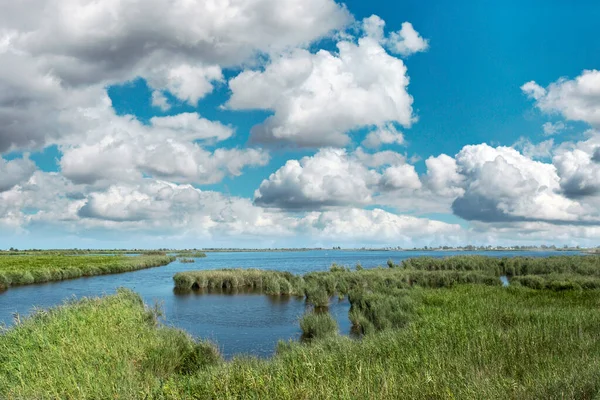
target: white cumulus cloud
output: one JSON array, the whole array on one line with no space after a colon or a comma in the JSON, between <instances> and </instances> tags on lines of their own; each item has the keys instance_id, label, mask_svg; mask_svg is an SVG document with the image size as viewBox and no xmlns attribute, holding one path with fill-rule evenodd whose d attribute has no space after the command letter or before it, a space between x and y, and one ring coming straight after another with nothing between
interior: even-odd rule
<instances>
[{"instance_id":1,"label":"white cumulus cloud","mask_svg":"<svg viewBox=\"0 0 600 400\"><path fill-rule=\"evenodd\" d=\"M413 165L405 164L402 156L391 158L392 152L368 155L361 150L354 153L349 153L342 149L327 148L321 150L313 156L308 156L298 160L290 160L267 179L263 181L255 193L255 203L262 206L286 209L310 210L334 207L366 205L372 203L374 195L381 191L390 191L404 189L417 189L421 187L421 183ZM381 167L388 165L385 169L371 167Z\"/></svg>"},{"instance_id":2,"label":"white cumulus cloud","mask_svg":"<svg viewBox=\"0 0 600 400\"><path fill-rule=\"evenodd\" d=\"M409 80L403 61L388 54L378 40L365 35L355 43L348 40L337 42L337 53L321 50L315 53L304 50L296 50L275 58L262 70L246 70L228 82L232 95L226 106L232 109L262 109L271 110L275 113L259 125L252 128L252 139L261 142L285 142L307 147L336 146L345 146L350 140L348 132L364 126L384 126L393 122L409 128L415 120L412 110L413 99L407 91ZM395 142L401 139L396 133Z\"/></svg>"},{"instance_id":3,"label":"white cumulus cloud","mask_svg":"<svg viewBox=\"0 0 600 400\"><path fill-rule=\"evenodd\" d=\"M559 113L565 118L569 120L580 121L586 122L595 127L600 127L600 71L596 70L585 70L573 80L562 78L545 88L533 81L527 83L520 88L534 100L536 107L545 112L554 113Z\"/></svg>"}]
</instances>

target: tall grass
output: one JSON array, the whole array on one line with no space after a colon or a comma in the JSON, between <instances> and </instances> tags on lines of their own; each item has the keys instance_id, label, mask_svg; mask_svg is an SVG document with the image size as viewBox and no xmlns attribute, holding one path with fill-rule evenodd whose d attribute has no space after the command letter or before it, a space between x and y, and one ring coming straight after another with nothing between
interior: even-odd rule
<instances>
[{"instance_id":1,"label":"tall grass","mask_svg":"<svg viewBox=\"0 0 600 400\"><path fill-rule=\"evenodd\" d=\"M349 316L355 328L363 334L359 341L338 334L334 319L327 313L308 312L299 322L309 344L290 341L279 345L276 355L267 361L242 356L223 363L212 345L192 340L186 333L157 325L156 312L143 306L140 297L127 290L102 299L89 299L37 314L0 335L0 398L80 398L217 399L226 398L321 399L335 398L418 399L600 399L600 297L593 259L578 267L558 260L512 263L515 268L510 287L502 287L497 276L506 272L507 263L474 263L479 267L467 268L464 260L453 260L445 267L422 260L410 266L351 271L345 268L299 276L284 272L252 270L195 271L177 274L174 279L178 288L253 288L269 293L291 292L307 296L308 303L322 303L334 294L347 294L351 305Z\"/></svg>"},{"instance_id":2,"label":"tall grass","mask_svg":"<svg viewBox=\"0 0 600 400\"><path fill-rule=\"evenodd\" d=\"M175 256L177 257L198 258L202 258L206 257L206 253L205 252L189 250L182 250L184 251L180 251L176 252Z\"/></svg>"},{"instance_id":3,"label":"tall grass","mask_svg":"<svg viewBox=\"0 0 600 400\"><path fill-rule=\"evenodd\" d=\"M338 333L338 325L334 318L328 312L316 312L312 311L305 314L300 320L300 327L302 331L302 339L306 341L310 341L314 339L321 339Z\"/></svg>"},{"instance_id":4,"label":"tall grass","mask_svg":"<svg viewBox=\"0 0 600 400\"><path fill-rule=\"evenodd\" d=\"M8 256L0 257L0 287L6 288L12 286L63 280L89 276L118 273L166 265L175 260L174 256L152 256L148 255L136 256L67 256L61 255L57 256L45 255L20 255L18 256Z\"/></svg>"},{"instance_id":5,"label":"tall grass","mask_svg":"<svg viewBox=\"0 0 600 400\"><path fill-rule=\"evenodd\" d=\"M0 398L31 399L112 399L158 398L165 390L166 382L176 376L195 373L219 362L220 358L214 346L207 342L195 342L185 332L157 325L156 312L145 307L140 297L129 290L120 290L116 295L99 298L90 298L75 302L46 311L41 311L0 335Z\"/></svg>"},{"instance_id":6,"label":"tall grass","mask_svg":"<svg viewBox=\"0 0 600 400\"><path fill-rule=\"evenodd\" d=\"M0 251L0 256L25 255L52 255L56 256L63 255L95 255L99 254L106 255L122 255L126 254L141 255L164 255L167 253L163 250L156 250L134 249L132 250L118 249L51 249L49 250L24 250Z\"/></svg>"},{"instance_id":7,"label":"tall grass","mask_svg":"<svg viewBox=\"0 0 600 400\"><path fill-rule=\"evenodd\" d=\"M254 269L223 269L219 270L191 271L177 273L173 277L176 289L181 290L202 289L206 288L211 289L223 289L228 290L244 288L253 289L263 291L267 294L276 295L282 294L289 295L303 295L303 279L287 272L275 271L269 271Z\"/></svg>"},{"instance_id":8,"label":"tall grass","mask_svg":"<svg viewBox=\"0 0 600 400\"><path fill-rule=\"evenodd\" d=\"M477 285L457 285L450 289L414 289L405 291L413 302L409 323L398 329L386 329L366 336L360 341L337 335L313 341L310 346L290 343L280 347L276 357L266 361L240 358L180 379L177 383L177 394L183 398L237 398L326 399L331 398L414 399L594 399L600 394L600 341L596 340L600 332L600 292L595 290L559 292L513 287L506 288Z\"/></svg>"},{"instance_id":9,"label":"tall grass","mask_svg":"<svg viewBox=\"0 0 600 400\"><path fill-rule=\"evenodd\" d=\"M387 287L380 283L353 289L350 295L354 312L373 327L360 341L336 334L329 315L309 313L302 320L303 330L311 336L310 345L291 341L279 346L277 354L269 361L239 356L228 362L222 362L213 347L203 342L195 342L183 333L157 324L155 312L143 306L140 297L127 290L102 299L88 299L35 315L0 336L0 398L117 398L180 399L263 398L286 399L371 398L384 399L411 398L444 399L595 399L600 392L600 290L535 290L521 286L455 285L445 288Z\"/></svg>"},{"instance_id":10,"label":"tall grass","mask_svg":"<svg viewBox=\"0 0 600 400\"><path fill-rule=\"evenodd\" d=\"M380 268L352 271L334 264L331 271L309 273L302 276L297 276L287 272L253 269L229 269L194 271L186 271L175 274L173 278L176 289L182 290L201 289L220 289L227 290L243 288L255 289L270 294L291 294L301 296L306 296L308 303L320 307L328 306L329 298L337 294L343 297L353 290L359 288L374 290L389 288L409 288L413 286L429 287L433 288L450 287L457 284L470 283L479 283L489 285L501 285L499 278L479 271L433 271L409 270L398 268Z\"/></svg>"},{"instance_id":11,"label":"tall grass","mask_svg":"<svg viewBox=\"0 0 600 400\"><path fill-rule=\"evenodd\" d=\"M571 273L579 275L594 276L600 277L600 256L595 255L573 256L529 257L520 257L500 258L468 255L470 256L456 256L443 258L423 257L412 258L402 261L401 267L408 269L435 271L478 271L499 276L503 275L510 276L557 274L566 274Z\"/></svg>"}]
</instances>

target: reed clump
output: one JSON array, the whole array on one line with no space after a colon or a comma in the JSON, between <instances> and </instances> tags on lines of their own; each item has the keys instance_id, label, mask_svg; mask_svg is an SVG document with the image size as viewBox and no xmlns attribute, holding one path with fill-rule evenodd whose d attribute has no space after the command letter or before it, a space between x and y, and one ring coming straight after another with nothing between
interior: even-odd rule
<instances>
[{"instance_id":1,"label":"reed clump","mask_svg":"<svg viewBox=\"0 0 600 400\"><path fill-rule=\"evenodd\" d=\"M315 339L321 339L338 333L338 325L334 318L328 312L318 312L312 311L303 315L303 316L300 320L300 327L302 331L302 339L305 341L311 341Z\"/></svg>"},{"instance_id":2,"label":"reed clump","mask_svg":"<svg viewBox=\"0 0 600 400\"><path fill-rule=\"evenodd\" d=\"M180 251L175 254L176 257L197 258L202 258L206 257L206 253L199 251L193 251L189 250L187 251Z\"/></svg>"}]
</instances>

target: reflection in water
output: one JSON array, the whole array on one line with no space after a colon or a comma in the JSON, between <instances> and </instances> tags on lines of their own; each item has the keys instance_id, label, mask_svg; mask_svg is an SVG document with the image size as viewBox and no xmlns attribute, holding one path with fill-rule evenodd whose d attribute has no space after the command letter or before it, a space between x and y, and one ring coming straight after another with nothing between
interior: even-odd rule
<instances>
[{"instance_id":1,"label":"reflection in water","mask_svg":"<svg viewBox=\"0 0 600 400\"><path fill-rule=\"evenodd\" d=\"M182 310L168 319L172 322L176 319L176 325L184 328L196 336L213 340L219 345L222 352L227 358L239 353L253 354L260 356L270 356L275 352L278 341L299 340L301 336L299 321L303 314L311 310L313 306L307 305L303 297L284 295L279 296L267 295L261 291L252 288L218 289L204 288L197 290L174 290L176 301L175 309ZM331 299L331 305L314 311L330 312L339 324L341 334L350 334L351 328L348 313L350 305L347 299L340 300L336 297Z\"/></svg>"}]
</instances>

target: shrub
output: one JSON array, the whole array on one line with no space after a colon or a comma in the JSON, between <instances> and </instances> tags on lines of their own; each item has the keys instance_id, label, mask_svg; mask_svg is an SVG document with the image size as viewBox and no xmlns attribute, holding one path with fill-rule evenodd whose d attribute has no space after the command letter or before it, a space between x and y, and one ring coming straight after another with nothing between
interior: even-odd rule
<instances>
[{"instance_id":1,"label":"shrub","mask_svg":"<svg viewBox=\"0 0 600 400\"><path fill-rule=\"evenodd\" d=\"M309 312L302 317L300 321L300 325L302 332L302 338L305 340L312 340L329 336L336 334L338 330L337 322L335 320L329 313L323 312Z\"/></svg>"},{"instance_id":2,"label":"shrub","mask_svg":"<svg viewBox=\"0 0 600 400\"><path fill-rule=\"evenodd\" d=\"M312 284L306 288L306 302L315 306L316 307L327 307L329 304L329 297L327 291L321 286L316 284Z\"/></svg>"},{"instance_id":3,"label":"shrub","mask_svg":"<svg viewBox=\"0 0 600 400\"><path fill-rule=\"evenodd\" d=\"M345 267L337 264L338 263L333 263L330 268L330 272L344 272L348 271Z\"/></svg>"}]
</instances>

